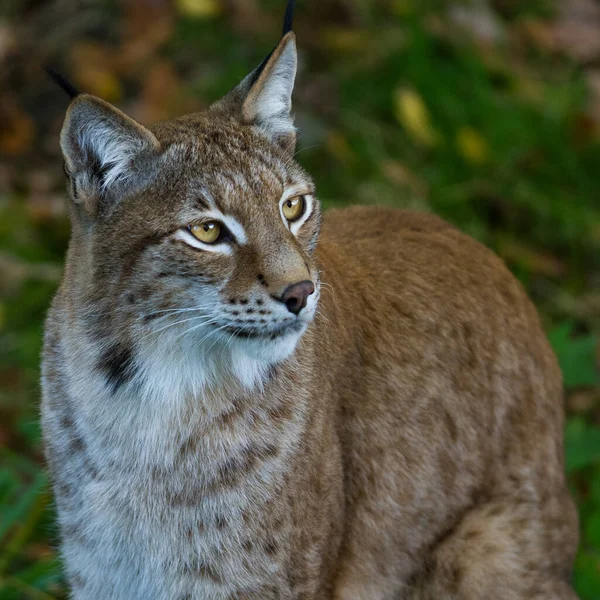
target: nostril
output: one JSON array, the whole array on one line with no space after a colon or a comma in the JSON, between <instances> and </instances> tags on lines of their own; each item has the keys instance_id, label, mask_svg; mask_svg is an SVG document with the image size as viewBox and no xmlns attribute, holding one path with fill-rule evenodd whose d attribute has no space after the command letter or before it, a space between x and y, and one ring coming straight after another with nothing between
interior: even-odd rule
<instances>
[{"instance_id":1,"label":"nostril","mask_svg":"<svg viewBox=\"0 0 600 600\"><path fill-rule=\"evenodd\" d=\"M308 296L314 293L315 289L313 282L309 280L306 280L301 282L293 284L287 287L282 295L281 300L290 312L296 315L306 306Z\"/></svg>"},{"instance_id":2,"label":"nostril","mask_svg":"<svg viewBox=\"0 0 600 600\"><path fill-rule=\"evenodd\" d=\"M297 307L299 303L297 298L289 298L285 303L289 311L293 313L297 313Z\"/></svg>"}]
</instances>

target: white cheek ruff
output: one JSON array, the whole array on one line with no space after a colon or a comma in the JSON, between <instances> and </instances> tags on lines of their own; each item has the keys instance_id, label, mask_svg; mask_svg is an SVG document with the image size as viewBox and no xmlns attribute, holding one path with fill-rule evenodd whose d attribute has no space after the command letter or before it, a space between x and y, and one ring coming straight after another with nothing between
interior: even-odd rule
<instances>
[{"instance_id":1,"label":"white cheek ruff","mask_svg":"<svg viewBox=\"0 0 600 600\"><path fill-rule=\"evenodd\" d=\"M281 216L287 228L296 236L302 226L310 216L312 212L314 204L314 199L312 194L303 194L301 190L296 188L292 188L285 191L280 201L279 207ZM290 223L283 214L283 204L289 199L297 196L303 196L305 204L305 209L301 218Z\"/></svg>"}]
</instances>

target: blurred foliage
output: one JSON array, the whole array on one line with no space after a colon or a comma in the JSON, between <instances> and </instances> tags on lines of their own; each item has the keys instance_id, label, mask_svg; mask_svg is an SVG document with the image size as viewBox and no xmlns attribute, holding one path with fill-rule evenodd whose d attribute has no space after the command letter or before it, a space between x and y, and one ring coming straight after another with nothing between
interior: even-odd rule
<instances>
[{"instance_id":1,"label":"blurred foliage","mask_svg":"<svg viewBox=\"0 0 600 600\"><path fill-rule=\"evenodd\" d=\"M564 373L567 407L566 447L569 482L580 507L582 540L573 581L583 600L600 599L600 391L598 375L600 315L600 10L593 0L298 0L297 22L301 64L294 104L301 133L298 159L314 176L326 207L354 203L382 203L434 211L493 248L525 285L539 309ZM79 87L113 102L144 123L205 108L261 61L277 40L285 0L100 0L92 3L69 0L4 0L0 7L0 395L0 600L65 598L58 560L52 506L43 465L38 420L39 362L43 318L58 282L69 232L58 139L67 99L42 76L39 66L49 61L65 71Z\"/></svg>"}]
</instances>

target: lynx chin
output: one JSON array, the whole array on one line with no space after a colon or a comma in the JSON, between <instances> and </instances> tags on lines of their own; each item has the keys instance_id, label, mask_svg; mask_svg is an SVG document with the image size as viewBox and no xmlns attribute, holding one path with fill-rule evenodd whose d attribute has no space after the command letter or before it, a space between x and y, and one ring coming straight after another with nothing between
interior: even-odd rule
<instances>
[{"instance_id":1,"label":"lynx chin","mask_svg":"<svg viewBox=\"0 0 600 600\"><path fill-rule=\"evenodd\" d=\"M68 182L72 231L63 281L50 310L45 329L42 417L46 456L53 481L67 578L74 600L575 600L569 579L577 545L577 515L564 478L562 380L534 309L520 285L492 252L433 215L382 208L356 207L322 213L313 181L294 159L296 133L290 108L298 58L289 9L282 41L262 64L209 110L146 127L102 100L73 91L60 139Z\"/></svg>"}]
</instances>

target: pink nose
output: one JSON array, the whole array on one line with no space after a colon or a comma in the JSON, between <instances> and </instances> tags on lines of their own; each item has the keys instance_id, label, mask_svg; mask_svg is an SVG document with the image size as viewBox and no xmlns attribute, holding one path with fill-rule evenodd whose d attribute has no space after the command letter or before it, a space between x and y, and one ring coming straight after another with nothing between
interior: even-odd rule
<instances>
[{"instance_id":1,"label":"pink nose","mask_svg":"<svg viewBox=\"0 0 600 600\"><path fill-rule=\"evenodd\" d=\"M306 306L308 297L309 296L314 293L315 289L313 282L309 280L305 280L288 286L284 291L281 300L290 312L296 315Z\"/></svg>"}]
</instances>

